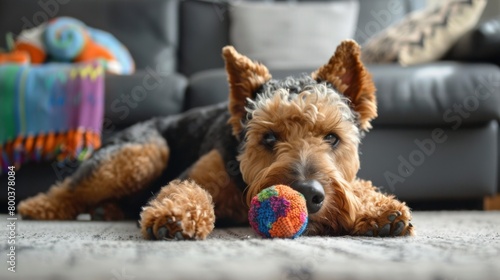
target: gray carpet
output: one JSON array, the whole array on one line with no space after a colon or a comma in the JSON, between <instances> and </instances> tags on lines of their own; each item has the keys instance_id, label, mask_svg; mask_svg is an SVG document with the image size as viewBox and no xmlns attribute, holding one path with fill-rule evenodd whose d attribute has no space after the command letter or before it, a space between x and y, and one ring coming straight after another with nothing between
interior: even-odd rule
<instances>
[{"instance_id":1,"label":"gray carpet","mask_svg":"<svg viewBox=\"0 0 500 280\"><path fill-rule=\"evenodd\" d=\"M433 279L452 280L475 279L500 279L500 212L419 212L414 214L414 224L417 228L418 237L407 238L326 237L303 237L293 240L263 240L256 237L248 228L216 230L207 241L154 242L142 240L134 222L52 222L18 221L16 249L16 273L9 272L5 261L1 261L0 279L101 279L112 280L157 279L291 279L303 280L324 279ZM2 254L6 259L6 245L7 228L2 226ZM7 216L0 217L6 223Z\"/></svg>"}]
</instances>

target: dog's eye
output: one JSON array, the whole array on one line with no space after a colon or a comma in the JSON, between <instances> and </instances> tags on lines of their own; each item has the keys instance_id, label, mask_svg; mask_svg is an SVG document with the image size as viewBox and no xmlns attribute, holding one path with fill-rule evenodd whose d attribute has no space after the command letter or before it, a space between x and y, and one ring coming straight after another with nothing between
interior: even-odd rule
<instances>
[{"instance_id":1,"label":"dog's eye","mask_svg":"<svg viewBox=\"0 0 500 280\"><path fill-rule=\"evenodd\" d=\"M273 132L269 132L265 134L264 135L262 141L265 146L272 149L276 143L277 141L277 139L274 133Z\"/></svg>"},{"instance_id":2,"label":"dog's eye","mask_svg":"<svg viewBox=\"0 0 500 280\"><path fill-rule=\"evenodd\" d=\"M330 133L324 137L324 140L328 143L334 148L339 144L340 140L336 134Z\"/></svg>"}]
</instances>

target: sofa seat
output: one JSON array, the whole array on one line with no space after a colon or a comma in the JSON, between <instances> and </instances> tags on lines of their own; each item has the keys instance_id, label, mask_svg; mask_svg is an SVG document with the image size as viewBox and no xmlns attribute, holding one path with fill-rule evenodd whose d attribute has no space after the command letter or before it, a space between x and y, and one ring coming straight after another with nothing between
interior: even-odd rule
<instances>
[{"instance_id":1,"label":"sofa seat","mask_svg":"<svg viewBox=\"0 0 500 280\"><path fill-rule=\"evenodd\" d=\"M379 65L367 65L376 85L379 116L373 122L373 126L385 126L406 125L417 126L442 125L449 126L483 123L493 119L500 120L500 68L492 64L470 64L444 61L430 64L408 67L402 67L395 64ZM214 69L200 72L190 77L186 99L186 109L226 101L228 93L227 77L224 69ZM312 73L316 69L269 69L274 78L280 79L288 76Z\"/></svg>"}]
</instances>

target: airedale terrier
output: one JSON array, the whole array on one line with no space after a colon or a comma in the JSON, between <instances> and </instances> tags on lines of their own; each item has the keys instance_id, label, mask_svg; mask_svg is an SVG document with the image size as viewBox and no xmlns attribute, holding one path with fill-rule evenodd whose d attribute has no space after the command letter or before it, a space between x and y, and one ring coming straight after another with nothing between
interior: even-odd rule
<instances>
[{"instance_id":1,"label":"airedale terrier","mask_svg":"<svg viewBox=\"0 0 500 280\"><path fill-rule=\"evenodd\" d=\"M414 234L410 209L392 196L382 193L368 181L355 178L360 166L358 147L363 134L371 128L370 121L377 116L375 90L371 76L360 60L360 48L353 40L347 40L342 42L328 62L310 75L274 81L266 67L240 54L230 45L223 50L230 91L228 103L203 108L196 108L180 115L155 119L132 126L107 142L77 169L75 173L43 194L39 194L20 203L18 212L24 217L34 219L75 219L78 214L104 208L106 219L122 218L124 207L119 202L127 198L136 198L157 191L156 195L143 207L139 217L143 238L164 240L181 239L204 239L212 232L216 220L228 220L239 223L247 221L248 204L252 197L266 187L277 184L288 185L305 195L310 220L305 234L318 235L401 236ZM151 187L152 183L161 179L170 170L177 172L175 179L158 191Z\"/></svg>"}]
</instances>

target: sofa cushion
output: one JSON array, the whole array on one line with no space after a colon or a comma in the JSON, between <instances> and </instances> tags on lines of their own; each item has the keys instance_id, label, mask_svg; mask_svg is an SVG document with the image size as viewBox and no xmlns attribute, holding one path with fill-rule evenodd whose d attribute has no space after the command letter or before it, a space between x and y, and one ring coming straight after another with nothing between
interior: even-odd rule
<instances>
[{"instance_id":1,"label":"sofa cushion","mask_svg":"<svg viewBox=\"0 0 500 280\"><path fill-rule=\"evenodd\" d=\"M483 123L493 120L500 120L500 70L497 66L489 64L466 64L451 62L439 62L420 66L402 67L396 64L376 65L368 65L369 70L372 74L377 90L377 97L379 117L373 121L374 127L385 126L440 126L456 128L465 125ZM186 96L186 109L194 107L208 105L227 100L228 90L226 72L222 69L201 72L191 77ZM273 77L278 79L303 73L311 73L314 69L270 70Z\"/></svg>"},{"instance_id":2,"label":"sofa cushion","mask_svg":"<svg viewBox=\"0 0 500 280\"><path fill-rule=\"evenodd\" d=\"M473 198L480 199L485 196L495 194L497 182L497 169L498 121L492 121L479 125L460 129L431 127L427 128L409 127L391 127L383 128L375 126L373 130L367 133L360 146L360 154L361 168L358 174L360 178L371 180L383 192L392 193L405 200L436 199L467 199Z\"/></svg>"},{"instance_id":3,"label":"sofa cushion","mask_svg":"<svg viewBox=\"0 0 500 280\"><path fill-rule=\"evenodd\" d=\"M229 44L228 34L229 22L226 1L213 1L185 0L180 3L180 36L179 59L179 71L185 75L189 76L199 71L215 68L219 68L224 66L221 54L222 48Z\"/></svg>"},{"instance_id":4,"label":"sofa cushion","mask_svg":"<svg viewBox=\"0 0 500 280\"><path fill-rule=\"evenodd\" d=\"M173 72L176 68L177 29L178 1L174 0L103 0L1 0L0 5L0 48L6 45L4 37L8 31L18 35L22 29L34 27L52 18L62 16L70 16L80 19L89 26L107 31L112 34L129 49L138 69L143 69L148 66L155 68L160 64L164 72Z\"/></svg>"},{"instance_id":5,"label":"sofa cushion","mask_svg":"<svg viewBox=\"0 0 500 280\"><path fill-rule=\"evenodd\" d=\"M144 70L140 70L129 76L113 75L107 75L105 79L105 116L103 124L103 132L107 134L131 125L135 123L147 120L152 117L165 116L181 113L184 101L184 95L187 84L187 80L184 76L177 74L164 75L148 67Z\"/></svg>"},{"instance_id":6,"label":"sofa cushion","mask_svg":"<svg viewBox=\"0 0 500 280\"><path fill-rule=\"evenodd\" d=\"M239 51L254 60L260 61L270 68L311 67L321 64L328 60L341 41L347 38L353 38L356 25L359 8L358 2L352 1L336 1L327 3L266 3L236 2L230 5L230 43Z\"/></svg>"},{"instance_id":7,"label":"sofa cushion","mask_svg":"<svg viewBox=\"0 0 500 280\"><path fill-rule=\"evenodd\" d=\"M433 7L420 11L414 12L408 15L400 22L391 26L365 43L363 47L363 61L366 63L388 63L397 61L403 65L412 65L434 61L442 57L462 35L466 33L473 28L478 21L486 4L486 0L473 0L469 1L457 0L448 0L437 7Z\"/></svg>"},{"instance_id":8,"label":"sofa cushion","mask_svg":"<svg viewBox=\"0 0 500 280\"><path fill-rule=\"evenodd\" d=\"M380 125L449 126L457 128L465 124L472 124L483 123L492 119L500 120L500 70L497 66L490 64L466 64L454 62L438 62L419 66L400 67L395 64L383 65L369 65L369 69L373 75L377 90L379 117L374 120L374 126Z\"/></svg>"}]
</instances>

